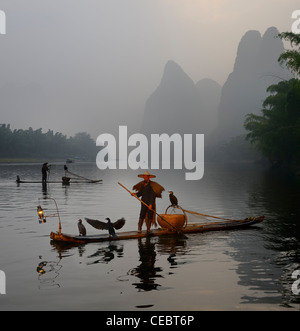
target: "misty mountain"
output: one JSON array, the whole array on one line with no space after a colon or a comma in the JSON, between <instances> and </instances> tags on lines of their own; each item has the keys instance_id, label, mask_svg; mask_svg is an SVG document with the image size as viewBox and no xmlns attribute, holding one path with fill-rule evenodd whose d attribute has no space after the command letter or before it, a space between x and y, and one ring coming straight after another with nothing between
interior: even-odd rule
<instances>
[{"instance_id":1,"label":"misty mountain","mask_svg":"<svg viewBox=\"0 0 300 331\"><path fill-rule=\"evenodd\" d=\"M238 46L237 54L233 71L229 76L223 87L219 109L219 126L216 132L216 136L220 139L225 139L246 133L243 125L245 120L245 116L249 113L260 114L262 107L262 103L267 95L266 91L267 87L283 79L289 79L291 76L288 70L280 66L277 60L280 55L284 50L283 42L278 38L276 38L279 32L275 27L270 27L262 37L258 31L248 31L242 38Z\"/></svg>"},{"instance_id":2,"label":"misty mountain","mask_svg":"<svg viewBox=\"0 0 300 331\"><path fill-rule=\"evenodd\" d=\"M221 90L221 85L210 79L204 79L195 84L191 78L186 74L180 66L173 61L168 61L164 69L163 75L160 84L154 92L148 99L146 103L143 121L142 132L146 134L159 133L166 133L170 134L177 133L202 133L206 134L217 126L217 111Z\"/></svg>"},{"instance_id":3,"label":"misty mountain","mask_svg":"<svg viewBox=\"0 0 300 331\"><path fill-rule=\"evenodd\" d=\"M206 78L197 82L195 86L197 91L198 107L199 111L198 114L200 122L199 124L200 130L198 133L204 133L206 136L206 141L207 143L209 138L210 140L210 136L214 130L218 125L218 109L220 101L222 86L215 81L211 79Z\"/></svg>"}]
</instances>

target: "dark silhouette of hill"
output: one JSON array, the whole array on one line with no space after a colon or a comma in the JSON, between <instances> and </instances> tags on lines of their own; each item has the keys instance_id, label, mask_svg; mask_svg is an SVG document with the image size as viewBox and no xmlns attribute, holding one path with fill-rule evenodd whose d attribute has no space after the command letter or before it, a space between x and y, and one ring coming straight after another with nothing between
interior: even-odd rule
<instances>
[{"instance_id":1,"label":"dark silhouette of hill","mask_svg":"<svg viewBox=\"0 0 300 331\"><path fill-rule=\"evenodd\" d=\"M214 132L218 125L218 108L220 101L222 86L215 81L211 79L205 78L196 83L198 106L199 112L198 110L199 129L198 133L205 133L206 146L210 141L211 139L210 135Z\"/></svg>"},{"instance_id":2,"label":"dark silhouette of hill","mask_svg":"<svg viewBox=\"0 0 300 331\"><path fill-rule=\"evenodd\" d=\"M290 73L279 65L278 58L284 50L283 42L278 38L276 38L279 32L275 27L270 27L262 37L258 31L249 31L244 35L239 44L233 72L229 76L223 87L219 109L219 126L215 134L219 140L224 140L246 133L243 125L245 120L245 116L249 113L260 114L262 107L262 103L267 95L266 90L268 86L275 84L282 79L290 79Z\"/></svg>"},{"instance_id":3,"label":"dark silhouette of hill","mask_svg":"<svg viewBox=\"0 0 300 331\"><path fill-rule=\"evenodd\" d=\"M190 133L207 133L217 126L217 111L221 90L221 85L210 79L204 79L195 84L191 78L186 74L180 66L173 61L168 61L165 67L161 81L154 93L150 96L146 103L142 128L142 132L146 134L159 133L166 133L170 134L177 133L185 134Z\"/></svg>"},{"instance_id":4,"label":"dark silhouette of hill","mask_svg":"<svg viewBox=\"0 0 300 331\"><path fill-rule=\"evenodd\" d=\"M269 27L263 36L257 31L252 30L245 33L238 46L234 67L223 87L211 79L204 79L195 84L179 65L172 61L168 61L165 67L160 84L148 99L146 103L142 128L142 132L146 134L157 133L205 133L205 145L217 145L221 142L228 141L234 137L246 134L244 127L245 116L250 113L261 114L263 100L268 96L266 90L271 84L276 84L283 79L290 79L291 75L289 71L279 65L278 58L284 50L283 42L277 36L279 32L276 27Z\"/></svg>"}]
</instances>

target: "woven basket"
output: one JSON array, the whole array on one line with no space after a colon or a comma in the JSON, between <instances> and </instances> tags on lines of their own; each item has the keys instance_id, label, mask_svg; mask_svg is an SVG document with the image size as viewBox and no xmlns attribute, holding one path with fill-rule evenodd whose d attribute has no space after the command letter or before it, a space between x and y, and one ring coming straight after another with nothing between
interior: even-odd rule
<instances>
[{"instance_id":1,"label":"woven basket","mask_svg":"<svg viewBox=\"0 0 300 331\"><path fill-rule=\"evenodd\" d=\"M166 229L173 230L174 232L175 229L180 230L185 226L186 222L186 216L183 214L162 214L160 218L160 216L157 216L157 220L162 229Z\"/></svg>"}]
</instances>

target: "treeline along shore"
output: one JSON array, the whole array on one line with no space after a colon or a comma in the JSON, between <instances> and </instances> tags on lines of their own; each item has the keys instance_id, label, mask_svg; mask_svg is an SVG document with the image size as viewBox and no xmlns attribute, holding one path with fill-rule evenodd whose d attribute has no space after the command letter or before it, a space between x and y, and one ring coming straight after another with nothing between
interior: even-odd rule
<instances>
[{"instance_id":1,"label":"treeline along shore","mask_svg":"<svg viewBox=\"0 0 300 331\"><path fill-rule=\"evenodd\" d=\"M16 129L12 130L9 124L0 124L0 162L17 161L39 161L46 158L47 160L72 158L77 157L83 160L94 160L97 150L95 142L88 133L84 132L75 134L76 135L70 137L58 132L54 133L51 129L44 133L43 133L41 128L36 130L30 127L31 128L25 130L21 129Z\"/></svg>"},{"instance_id":2,"label":"treeline along shore","mask_svg":"<svg viewBox=\"0 0 300 331\"><path fill-rule=\"evenodd\" d=\"M247 138L254 146L266 156L273 166L280 168L285 168L290 170L300 176L300 78L300 35L289 32L285 32L278 35L278 37L290 42L292 49L286 50L280 56L278 60L281 64L285 66L290 70L294 77L288 80L282 79L278 84L274 84L268 87L269 96L264 100L261 114L247 114L244 125L248 133Z\"/></svg>"}]
</instances>

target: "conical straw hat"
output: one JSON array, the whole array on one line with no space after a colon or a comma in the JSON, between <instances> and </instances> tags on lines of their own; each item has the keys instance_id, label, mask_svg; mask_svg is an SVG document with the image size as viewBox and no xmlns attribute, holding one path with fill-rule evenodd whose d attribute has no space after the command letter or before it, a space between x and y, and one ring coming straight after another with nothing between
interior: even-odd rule
<instances>
[{"instance_id":1,"label":"conical straw hat","mask_svg":"<svg viewBox=\"0 0 300 331\"><path fill-rule=\"evenodd\" d=\"M146 170L143 174L139 174L138 177L143 178L145 176L149 176L151 178L155 178L156 176L151 174L147 171Z\"/></svg>"}]
</instances>

